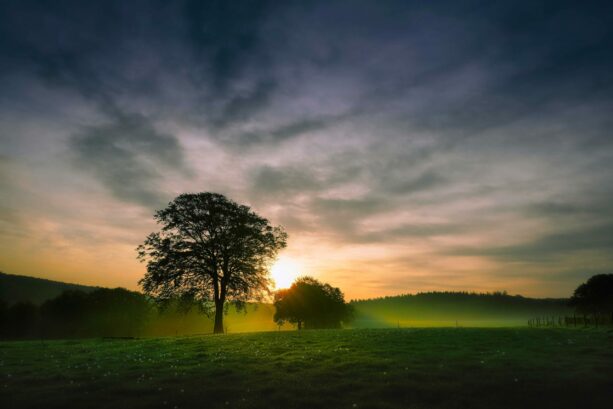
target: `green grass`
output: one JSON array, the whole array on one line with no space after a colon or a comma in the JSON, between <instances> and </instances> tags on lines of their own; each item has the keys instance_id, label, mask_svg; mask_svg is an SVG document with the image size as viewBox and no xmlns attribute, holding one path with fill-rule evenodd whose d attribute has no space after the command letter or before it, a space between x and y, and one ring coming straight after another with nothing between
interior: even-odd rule
<instances>
[{"instance_id":1,"label":"green grass","mask_svg":"<svg viewBox=\"0 0 613 409\"><path fill-rule=\"evenodd\" d=\"M175 338L157 338L137 340L93 340L38 342L0 342L0 400L2 408L57 408L80 407L137 408L142 407L179 408L462 408L613 408L613 332L608 330L535 329L521 328L436 328L430 329L332 330L328 331L274 332Z\"/></svg>"}]
</instances>

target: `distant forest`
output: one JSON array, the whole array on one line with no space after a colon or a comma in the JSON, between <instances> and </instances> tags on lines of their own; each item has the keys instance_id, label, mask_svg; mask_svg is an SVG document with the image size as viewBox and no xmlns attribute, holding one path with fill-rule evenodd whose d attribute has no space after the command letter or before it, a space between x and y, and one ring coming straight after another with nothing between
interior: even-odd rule
<instances>
[{"instance_id":1,"label":"distant forest","mask_svg":"<svg viewBox=\"0 0 613 409\"><path fill-rule=\"evenodd\" d=\"M186 314L178 304L171 304L162 309L144 294L120 288L114 289L90 287L0 273L0 337L5 339L40 338L134 337L188 335L212 332L213 322L195 308ZM537 299L509 295L504 292L488 293L446 292L421 293L352 301L356 316L351 327L358 328L432 326L491 326L526 325L527 320L540 316L555 316L573 314L566 299ZM245 313L229 308L226 323L226 332L289 330L295 328L288 324L280 328L273 322L274 308L271 304L250 304Z\"/></svg>"},{"instance_id":2,"label":"distant forest","mask_svg":"<svg viewBox=\"0 0 613 409\"><path fill-rule=\"evenodd\" d=\"M540 316L554 316L572 314L572 310L568 305L568 299L543 299L529 298L518 295L511 296L504 292L483 293L469 292L426 292L413 295L409 294L362 300L354 300L352 303L359 314L354 325L360 327L372 327L402 325L406 326L439 325L478 325L483 326L496 325L524 325L528 319Z\"/></svg>"}]
</instances>

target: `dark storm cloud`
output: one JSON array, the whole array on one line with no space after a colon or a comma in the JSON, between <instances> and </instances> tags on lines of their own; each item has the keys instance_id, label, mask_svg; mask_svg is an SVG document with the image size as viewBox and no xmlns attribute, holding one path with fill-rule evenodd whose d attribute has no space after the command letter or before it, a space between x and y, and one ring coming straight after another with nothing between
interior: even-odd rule
<instances>
[{"instance_id":1,"label":"dark storm cloud","mask_svg":"<svg viewBox=\"0 0 613 409\"><path fill-rule=\"evenodd\" d=\"M117 62L97 60L101 53L109 53L120 44L122 29L116 23L124 20L119 5L110 3L88 3L66 1L53 4L42 2L25 1L23 2L4 2L0 14L1 45L3 50L2 64L3 74L12 69L35 73L38 77L55 86L75 89L87 97L105 99L110 90L105 88L121 85L101 82L101 72L112 67Z\"/></svg>"},{"instance_id":2,"label":"dark storm cloud","mask_svg":"<svg viewBox=\"0 0 613 409\"><path fill-rule=\"evenodd\" d=\"M89 171L107 187L115 197L121 200L137 203L150 208L158 207L169 199L158 188L158 183L162 178L164 172L173 171L188 176L190 172L184 158L183 151L176 138L171 135L157 131L143 117L133 116L120 116L111 124L88 128L81 133L72 137L71 146L76 155L75 161L80 168Z\"/></svg>"},{"instance_id":3,"label":"dark storm cloud","mask_svg":"<svg viewBox=\"0 0 613 409\"><path fill-rule=\"evenodd\" d=\"M261 20L268 15L263 1L231 3L212 1L190 1L167 4L163 2L93 2L65 1L52 4L25 1L3 3L0 15L0 46L4 52L0 60L0 73L29 72L53 86L72 89L104 110L135 110L145 99L149 109L161 116L181 116L196 121L206 119L212 127L221 127L245 119L265 106L275 86L274 78L266 73L267 62L262 56L267 52L259 46L258 36ZM176 87L191 104L186 112L186 104L180 104L181 112L176 112L174 96L167 95ZM237 86L234 80L241 80L241 85Z\"/></svg>"},{"instance_id":4,"label":"dark storm cloud","mask_svg":"<svg viewBox=\"0 0 613 409\"><path fill-rule=\"evenodd\" d=\"M523 216L549 221L559 227L574 226L589 224L607 224L613 222L613 211L610 206L613 201L613 185L606 183L611 174L608 164L597 160L589 163L586 168L594 170L586 174L584 170L579 172L578 181L567 183L568 189L563 195L550 196L547 200L528 203L524 206L516 208Z\"/></svg>"},{"instance_id":5,"label":"dark storm cloud","mask_svg":"<svg viewBox=\"0 0 613 409\"><path fill-rule=\"evenodd\" d=\"M263 44L262 27L281 5L265 0L250 0L237 2L189 0L182 7L186 25L186 43L194 58L194 62L205 75L196 72L194 76L197 85L209 90L200 101L205 107L203 114L208 118L208 125L216 131L247 120L268 106L278 85L271 70L271 51Z\"/></svg>"},{"instance_id":6,"label":"dark storm cloud","mask_svg":"<svg viewBox=\"0 0 613 409\"><path fill-rule=\"evenodd\" d=\"M444 184L446 181L444 177L433 171L427 171L414 178L408 178L403 181L398 181L393 183L386 187L386 190L399 194L404 194L422 191Z\"/></svg>"},{"instance_id":7,"label":"dark storm cloud","mask_svg":"<svg viewBox=\"0 0 613 409\"><path fill-rule=\"evenodd\" d=\"M445 236L455 235L471 231L470 226L465 224L441 223L414 223L412 224L403 224L399 226L388 228L370 232L358 231L354 231L351 239L356 243L409 243L431 238Z\"/></svg>"},{"instance_id":8,"label":"dark storm cloud","mask_svg":"<svg viewBox=\"0 0 613 409\"><path fill-rule=\"evenodd\" d=\"M549 201L526 206L526 214L549 218L574 218L599 214L603 214L606 215L610 207L611 200L613 200L613 193L606 202L598 203L600 198L590 197L586 203L578 203L558 201Z\"/></svg>"},{"instance_id":9,"label":"dark storm cloud","mask_svg":"<svg viewBox=\"0 0 613 409\"><path fill-rule=\"evenodd\" d=\"M550 234L544 236L533 241L515 245L484 247L478 249L464 248L458 249L453 252L457 255L484 256L504 261L517 262L541 262L572 255L584 251L591 251L609 253L613 247L613 223L587 226L568 231Z\"/></svg>"},{"instance_id":10,"label":"dark storm cloud","mask_svg":"<svg viewBox=\"0 0 613 409\"><path fill-rule=\"evenodd\" d=\"M258 195L278 197L278 195L289 195L298 193L311 192L320 188L322 184L314 175L303 169L290 168L286 167L282 168L268 166L264 166L254 171L251 180L253 194Z\"/></svg>"},{"instance_id":11,"label":"dark storm cloud","mask_svg":"<svg viewBox=\"0 0 613 409\"><path fill-rule=\"evenodd\" d=\"M603 4L593 3L585 7L572 3L540 2L536 3L478 4L465 8L446 4L393 7L395 16L386 16L385 22L395 36L386 39L383 21L378 20L377 8L355 34L343 33L343 25L334 29L344 39L352 38L348 49L339 58L358 67L353 73L362 71L365 95L360 102L373 111L384 111L402 118L412 127L444 134L449 139L480 138L484 132L497 130L526 118L549 118L553 121L566 121L560 114L560 110L582 108L584 118L592 122L610 109L612 83L611 66L611 18ZM602 119L598 119L599 124L590 124L588 134L574 137L574 141L593 139L606 143L612 140ZM357 42L367 53L361 55L362 60L352 56L350 47ZM355 20L367 10L358 8L347 20ZM513 135L512 139L532 137L528 135ZM369 48L370 43L377 43L378 48ZM373 64L372 59L386 63ZM526 140L527 145L535 141Z\"/></svg>"},{"instance_id":12,"label":"dark storm cloud","mask_svg":"<svg viewBox=\"0 0 613 409\"><path fill-rule=\"evenodd\" d=\"M359 228L359 223L369 217L404 210L407 206L404 199L412 195L425 194L445 186L449 181L440 174L432 170L421 172L410 172L416 163L408 161L404 167L396 168L397 174L392 176L389 166L357 166L353 161L361 161L360 155L354 152L346 162L338 156L336 162L322 163L310 168L291 166L266 166L255 168L250 171L250 191L253 196L265 201L273 198L277 203L289 206L298 198L303 197L302 207L308 209L307 216L315 215L319 223L311 226L312 229L337 235L347 242L383 242L387 239L406 237L421 237L442 235L460 231L459 226L442 224L413 224L403 225L403 223L374 232L362 233ZM350 199L325 197L330 189L341 189L348 183L363 183L370 187L366 195ZM305 223L302 228L308 228Z\"/></svg>"},{"instance_id":13,"label":"dark storm cloud","mask_svg":"<svg viewBox=\"0 0 613 409\"><path fill-rule=\"evenodd\" d=\"M258 146L270 144L278 144L306 133L323 130L346 118L348 115L340 115L338 116L324 116L312 119L303 119L268 130L246 132L231 138L229 142L243 148L251 146Z\"/></svg>"},{"instance_id":14,"label":"dark storm cloud","mask_svg":"<svg viewBox=\"0 0 613 409\"><path fill-rule=\"evenodd\" d=\"M270 81L264 80L256 83L252 89L238 93L230 98L228 102L222 107L220 113L210 120L214 128L223 128L236 122L240 122L244 121L258 111L262 110L267 106L271 99L275 90L275 84Z\"/></svg>"},{"instance_id":15,"label":"dark storm cloud","mask_svg":"<svg viewBox=\"0 0 613 409\"><path fill-rule=\"evenodd\" d=\"M575 216L579 214L583 214L588 212L590 210L576 204L551 201L549 201L527 206L527 213L531 213L540 216L551 217L560 216L564 217L569 216Z\"/></svg>"},{"instance_id":16,"label":"dark storm cloud","mask_svg":"<svg viewBox=\"0 0 613 409\"><path fill-rule=\"evenodd\" d=\"M187 115L206 118L213 128L235 125L257 116L275 99L275 92L287 92L278 71L290 67L298 74L304 71L343 76L357 80L363 97L350 103L362 106L364 111L396 112L411 122L412 126L452 133L454 138L514 121L552 104L575 104L582 99L610 99L611 77L610 26L597 5L560 4L556 2L474 5L461 7L452 3L428 5L394 1L380 6L339 1L332 4L313 2L307 6L277 5L265 1L221 2L188 1L172 7L158 3L101 3L63 2L54 7L24 3L6 7L3 35L4 63L15 68L30 66L50 81L79 88L83 93L107 100L120 94L152 96L160 106L169 103L155 93L161 73L190 78L197 103ZM326 114L321 112L322 119L312 116L294 118L288 124L260 132L234 133L234 143L256 145L260 142L273 142L325 126ZM137 77L127 76L130 43L136 43L136 55L150 48L165 60L151 72ZM26 31L20 21L27 21L38 30ZM186 53L177 59L174 49ZM484 82L471 86L476 79Z\"/></svg>"},{"instance_id":17,"label":"dark storm cloud","mask_svg":"<svg viewBox=\"0 0 613 409\"><path fill-rule=\"evenodd\" d=\"M197 57L203 64L211 67L212 81L217 89L223 89L228 86L230 81L240 75L244 66L250 63L249 59L254 58L264 63L268 51L260 47L260 31L261 25L269 15L273 2L266 0L251 0L235 2L229 2L221 0L205 1L191 0L186 2L184 7L190 44ZM266 92L261 88L256 94ZM264 84L268 87L272 84Z\"/></svg>"},{"instance_id":18,"label":"dark storm cloud","mask_svg":"<svg viewBox=\"0 0 613 409\"><path fill-rule=\"evenodd\" d=\"M312 212L318 219L318 225L324 233L332 233L340 237L349 241L353 241L358 234L357 229L357 223L365 217L372 215L385 210L389 210L389 204L379 198L369 197L370 198L356 199L320 198L313 201L310 208Z\"/></svg>"}]
</instances>

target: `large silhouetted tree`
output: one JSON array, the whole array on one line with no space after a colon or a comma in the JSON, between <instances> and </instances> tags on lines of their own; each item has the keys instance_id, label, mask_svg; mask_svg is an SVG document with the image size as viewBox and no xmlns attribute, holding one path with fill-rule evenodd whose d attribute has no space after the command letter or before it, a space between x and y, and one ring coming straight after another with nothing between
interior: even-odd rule
<instances>
[{"instance_id":1,"label":"large silhouetted tree","mask_svg":"<svg viewBox=\"0 0 613 409\"><path fill-rule=\"evenodd\" d=\"M164 209L156 212L155 219L161 226L161 230L150 234L138 250L140 260L147 262L147 271L140 283L145 292L159 300L168 300L180 298L189 298L214 311L214 333L223 333L223 311L225 301L232 301L241 307L247 300L260 300L268 289L270 279L268 270L278 253L286 244L287 235L281 227L272 227L268 220L254 213L248 206L240 205L220 194L211 193L181 194Z\"/></svg>"},{"instance_id":2,"label":"large silhouetted tree","mask_svg":"<svg viewBox=\"0 0 613 409\"><path fill-rule=\"evenodd\" d=\"M575 291L570 300L570 305L576 307L579 312L589 314L605 315L604 314L610 315L613 321L613 274L600 274L590 277L587 282L580 285Z\"/></svg>"},{"instance_id":3,"label":"large silhouetted tree","mask_svg":"<svg viewBox=\"0 0 613 409\"><path fill-rule=\"evenodd\" d=\"M352 307L345 303L343 294L340 289L321 282L311 277L301 277L296 280L289 289L278 290L275 294L274 303L276 310L273 320L280 325L287 321L298 325L298 329L302 329L303 323L306 329L325 328L339 328L343 322L347 323L352 317Z\"/></svg>"}]
</instances>

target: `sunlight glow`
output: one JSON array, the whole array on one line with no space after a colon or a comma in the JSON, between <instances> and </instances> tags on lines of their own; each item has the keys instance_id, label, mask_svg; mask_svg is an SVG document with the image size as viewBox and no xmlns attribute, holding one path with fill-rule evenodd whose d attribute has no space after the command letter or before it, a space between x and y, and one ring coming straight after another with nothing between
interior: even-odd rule
<instances>
[{"instance_id":1,"label":"sunlight glow","mask_svg":"<svg viewBox=\"0 0 613 409\"><path fill-rule=\"evenodd\" d=\"M294 260L290 258L286 257L280 257L276 262L271 268L271 274L275 284L275 289L279 289L286 288L290 287L293 282L296 278L302 274L299 264Z\"/></svg>"}]
</instances>

